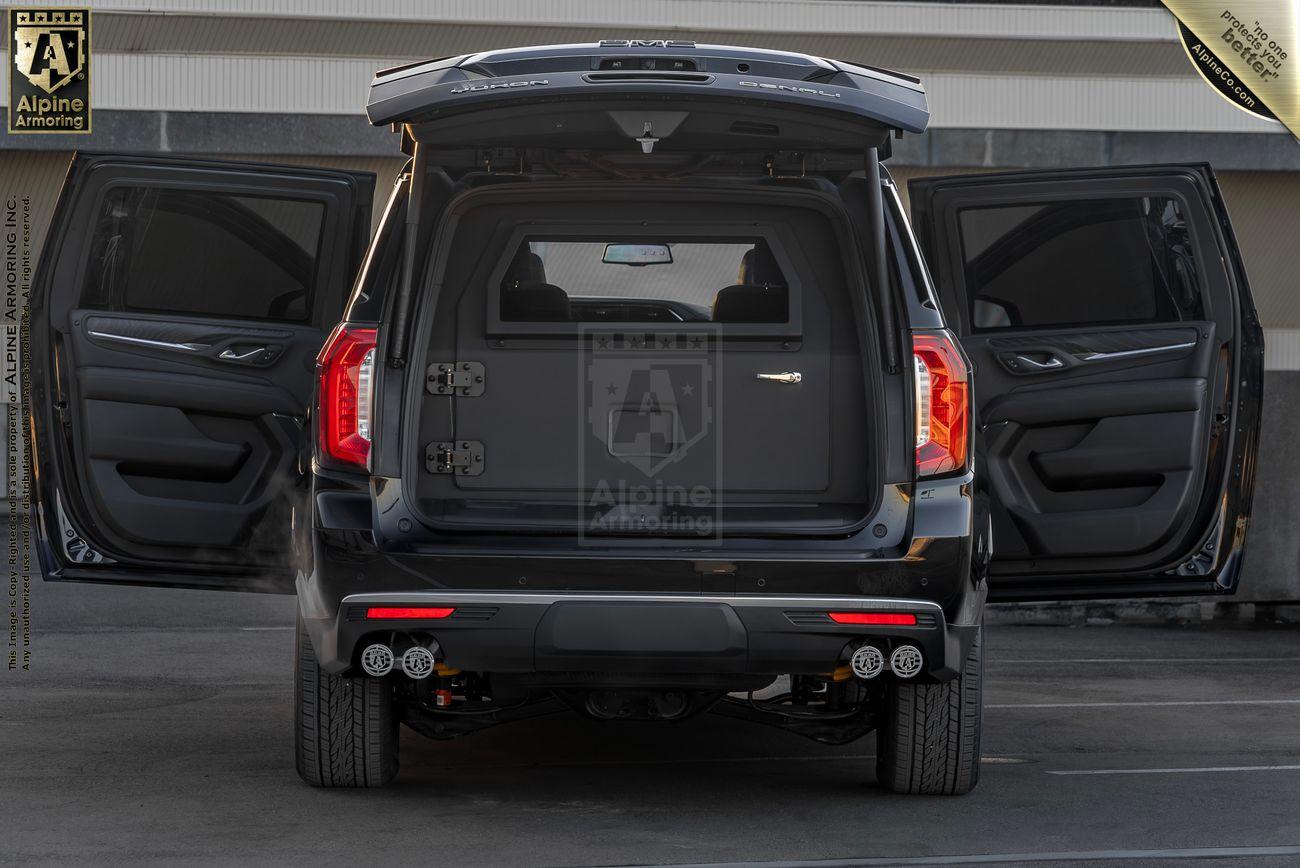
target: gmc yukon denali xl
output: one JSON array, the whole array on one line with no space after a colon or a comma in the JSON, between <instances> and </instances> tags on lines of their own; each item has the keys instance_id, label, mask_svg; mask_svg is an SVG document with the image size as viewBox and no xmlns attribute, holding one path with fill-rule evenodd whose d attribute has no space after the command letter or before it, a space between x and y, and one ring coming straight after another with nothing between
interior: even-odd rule
<instances>
[{"instance_id":1,"label":"gmc yukon denali xl","mask_svg":"<svg viewBox=\"0 0 1300 868\"><path fill-rule=\"evenodd\" d=\"M984 601L1230 593L1238 581L1250 502L1260 408L1262 336L1215 176L1204 164L1021 172L921 179L910 185L911 222L883 164L895 139L924 132L929 116L922 84L902 74L797 54L654 39L490 51L379 71L370 90L370 122L393 127L408 158L370 241L373 175L313 168L82 153L73 161L37 275L32 308L30 388L41 567L47 579L297 593L296 746L300 775L313 786L380 786L398 773L398 724L439 740L560 710L607 720L678 720L706 712L775 725L832 745L877 732L876 779L894 792L964 794L978 780Z\"/></svg>"}]
</instances>

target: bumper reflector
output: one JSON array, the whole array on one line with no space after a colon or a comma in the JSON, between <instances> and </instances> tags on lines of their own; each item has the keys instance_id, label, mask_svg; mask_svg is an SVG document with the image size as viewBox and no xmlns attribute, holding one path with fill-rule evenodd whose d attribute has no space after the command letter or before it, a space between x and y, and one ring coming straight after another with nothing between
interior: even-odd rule
<instances>
[{"instance_id":1,"label":"bumper reflector","mask_svg":"<svg viewBox=\"0 0 1300 868\"><path fill-rule=\"evenodd\" d=\"M368 607L366 615L367 619L442 619L448 617L456 610L452 607Z\"/></svg>"},{"instance_id":2,"label":"bumper reflector","mask_svg":"<svg viewBox=\"0 0 1300 868\"><path fill-rule=\"evenodd\" d=\"M911 613L879 612L829 612L828 615L833 622L840 624L863 625L905 626L915 626L917 622L916 615Z\"/></svg>"}]
</instances>

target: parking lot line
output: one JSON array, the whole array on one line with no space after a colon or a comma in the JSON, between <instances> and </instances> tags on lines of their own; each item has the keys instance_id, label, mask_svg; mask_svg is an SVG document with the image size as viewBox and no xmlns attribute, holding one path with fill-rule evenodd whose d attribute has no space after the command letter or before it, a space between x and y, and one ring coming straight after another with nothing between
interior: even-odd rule
<instances>
[{"instance_id":1,"label":"parking lot line","mask_svg":"<svg viewBox=\"0 0 1300 868\"><path fill-rule=\"evenodd\" d=\"M1083 708L1164 707L1195 706L1246 706L1269 705L1300 705L1300 698L1287 699L1219 700L1151 701L1114 702L1073 702L1051 703L1010 703L986 704L985 709L1060 709Z\"/></svg>"},{"instance_id":2,"label":"parking lot line","mask_svg":"<svg viewBox=\"0 0 1300 868\"><path fill-rule=\"evenodd\" d=\"M1124 657L1064 658L1021 659L992 657L988 662L998 664L1056 665L1063 664L1107 664L1116 663L1139 664L1164 664L1251 663L1300 662L1300 656L1284 656L1280 657L1197 657L1143 658Z\"/></svg>"},{"instance_id":3,"label":"parking lot line","mask_svg":"<svg viewBox=\"0 0 1300 868\"><path fill-rule=\"evenodd\" d=\"M1049 770L1047 774L1065 776L1090 775L1128 775L1151 774L1178 774L1264 771L1289 771L1300 770L1300 764L1280 765L1222 766L1208 767L1160 768L1069 770Z\"/></svg>"},{"instance_id":4,"label":"parking lot line","mask_svg":"<svg viewBox=\"0 0 1300 868\"><path fill-rule=\"evenodd\" d=\"M908 857L833 858L829 859L780 861L760 861L674 865L673 868L832 868L836 866L882 866L976 864L1008 864L1087 861L1110 861L1133 862L1148 860L1219 859L1288 856L1300 855L1300 846L1240 846L1224 847L1074 851L940 855Z\"/></svg>"}]
</instances>

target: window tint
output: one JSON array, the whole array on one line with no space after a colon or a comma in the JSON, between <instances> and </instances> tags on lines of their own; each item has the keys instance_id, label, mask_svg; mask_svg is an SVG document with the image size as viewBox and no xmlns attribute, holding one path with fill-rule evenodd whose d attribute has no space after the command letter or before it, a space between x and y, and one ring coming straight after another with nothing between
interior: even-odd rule
<instances>
[{"instance_id":1,"label":"window tint","mask_svg":"<svg viewBox=\"0 0 1300 868\"><path fill-rule=\"evenodd\" d=\"M502 321L713 322L783 323L789 320L789 294L785 278L764 240L730 238L705 240L533 238L525 240L516 251L499 290Z\"/></svg>"},{"instance_id":2,"label":"window tint","mask_svg":"<svg viewBox=\"0 0 1300 868\"><path fill-rule=\"evenodd\" d=\"M300 321L308 319L325 209L322 203L288 199L224 195L210 192L151 188L114 188L105 195L98 217L83 288L83 304L120 305L129 310L169 312L190 315Z\"/></svg>"},{"instance_id":3,"label":"window tint","mask_svg":"<svg viewBox=\"0 0 1300 868\"><path fill-rule=\"evenodd\" d=\"M1076 325L1196 319L1203 315L1188 229L1177 200L1160 197L1136 197L966 209L959 213L971 322L976 329Z\"/></svg>"}]
</instances>

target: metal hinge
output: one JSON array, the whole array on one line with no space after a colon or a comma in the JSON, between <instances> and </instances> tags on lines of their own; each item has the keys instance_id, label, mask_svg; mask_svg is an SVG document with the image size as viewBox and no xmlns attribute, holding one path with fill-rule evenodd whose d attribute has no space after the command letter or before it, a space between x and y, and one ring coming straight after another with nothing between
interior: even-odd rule
<instances>
[{"instance_id":1,"label":"metal hinge","mask_svg":"<svg viewBox=\"0 0 1300 868\"><path fill-rule=\"evenodd\" d=\"M485 367L482 363L472 362L451 362L449 363L433 363L428 367L426 375L426 386L429 393L436 395L451 395L461 397L473 397L483 395L485 388Z\"/></svg>"},{"instance_id":2,"label":"metal hinge","mask_svg":"<svg viewBox=\"0 0 1300 868\"><path fill-rule=\"evenodd\" d=\"M426 470L436 474L452 474L462 476L476 476L482 474L485 468L484 457L485 448L483 442L462 440L453 442L432 442L426 448Z\"/></svg>"}]
</instances>

